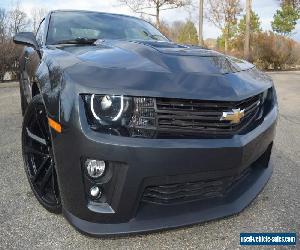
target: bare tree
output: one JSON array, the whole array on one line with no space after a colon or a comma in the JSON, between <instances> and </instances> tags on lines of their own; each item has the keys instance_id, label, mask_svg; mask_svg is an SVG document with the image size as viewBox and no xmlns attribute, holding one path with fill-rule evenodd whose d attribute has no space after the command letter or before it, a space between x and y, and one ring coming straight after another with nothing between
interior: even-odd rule
<instances>
[{"instance_id":1,"label":"bare tree","mask_svg":"<svg viewBox=\"0 0 300 250\"><path fill-rule=\"evenodd\" d=\"M199 0L199 45L202 46L203 46L204 43L203 38L203 25L204 9L204 0Z\"/></svg>"},{"instance_id":2,"label":"bare tree","mask_svg":"<svg viewBox=\"0 0 300 250\"><path fill-rule=\"evenodd\" d=\"M225 43L225 53L229 52L228 51L228 48L229 40L232 34L234 28L237 22L237 16L241 13L242 9L240 5L240 1L238 0L208 0L208 6L207 19L223 32Z\"/></svg>"},{"instance_id":3,"label":"bare tree","mask_svg":"<svg viewBox=\"0 0 300 250\"><path fill-rule=\"evenodd\" d=\"M17 46L13 43L11 39L7 39L2 43L0 43L0 82L3 82L5 74L9 71L14 79L17 77L18 67L18 63L17 63L21 48Z\"/></svg>"},{"instance_id":4,"label":"bare tree","mask_svg":"<svg viewBox=\"0 0 300 250\"><path fill-rule=\"evenodd\" d=\"M300 0L279 0L281 4L281 6L284 6L289 5L293 7L293 8L297 8L300 9Z\"/></svg>"},{"instance_id":5,"label":"bare tree","mask_svg":"<svg viewBox=\"0 0 300 250\"><path fill-rule=\"evenodd\" d=\"M7 30L6 28L7 14L5 9L1 8L0 9L0 43L3 43L5 39L7 34L6 35Z\"/></svg>"},{"instance_id":6,"label":"bare tree","mask_svg":"<svg viewBox=\"0 0 300 250\"><path fill-rule=\"evenodd\" d=\"M160 15L161 11L183 7L188 5L191 4L191 0L119 0L119 1L127 6L133 11L138 14L152 16L156 18L156 25L159 29L160 23Z\"/></svg>"},{"instance_id":7,"label":"bare tree","mask_svg":"<svg viewBox=\"0 0 300 250\"><path fill-rule=\"evenodd\" d=\"M31 21L32 29L34 33L36 33L38 29L39 25L42 20L46 15L48 11L47 9L43 8L32 8L31 11L31 18L30 16Z\"/></svg>"},{"instance_id":8,"label":"bare tree","mask_svg":"<svg viewBox=\"0 0 300 250\"><path fill-rule=\"evenodd\" d=\"M246 30L245 35L244 52L244 58L248 60L249 60L250 52L250 31L251 13L251 6L252 0L246 0Z\"/></svg>"},{"instance_id":9,"label":"bare tree","mask_svg":"<svg viewBox=\"0 0 300 250\"><path fill-rule=\"evenodd\" d=\"M28 20L27 15L25 12L21 11L19 3L17 3L15 7L11 10L8 12L9 20L9 26L10 32L12 36L18 33L27 29L29 25L29 18Z\"/></svg>"},{"instance_id":10,"label":"bare tree","mask_svg":"<svg viewBox=\"0 0 300 250\"><path fill-rule=\"evenodd\" d=\"M12 40L12 36L21 31L24 31L27 27L29 23L26 14L20 10L18 1L14 8L12 8L9 12L4 9L0 9L0 81L3 81L6 73L9 72L14 79L17 75L18 69L18 58L20 53L21 47L14 44Z\"/></svg>"}]
</instances>

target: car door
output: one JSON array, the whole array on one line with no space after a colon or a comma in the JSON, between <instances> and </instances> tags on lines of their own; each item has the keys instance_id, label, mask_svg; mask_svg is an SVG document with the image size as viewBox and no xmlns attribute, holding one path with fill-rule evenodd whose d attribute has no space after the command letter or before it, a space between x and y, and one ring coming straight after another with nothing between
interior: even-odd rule
<instances>
[{"instance_id":1,"label":"car door","mask_svg":"<svg viewBox=\"0 0 300 250\"><path fill-rule=\"evenodd\" d=\"M24 52L24 71L22 75L24 88L23 90L26 97L28 104L32 98L33 90L33 85L36 81L35 76L36 71L40 63L41 59L43 43L43 39L45 30L45 19L42 21L36 34L36 39L39 46L40 50L38 51L31 47L26 47L26 48Z\"/></svg>"}]
</instances>

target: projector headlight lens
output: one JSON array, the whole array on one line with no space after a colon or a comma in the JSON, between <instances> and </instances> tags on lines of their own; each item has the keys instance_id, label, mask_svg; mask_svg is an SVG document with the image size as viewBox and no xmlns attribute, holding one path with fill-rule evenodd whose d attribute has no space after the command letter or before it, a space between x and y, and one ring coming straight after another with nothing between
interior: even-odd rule
<instances>
[{"instance_id":1,"label":"projector headlight lens","mask_svg":"<svg viewBox=\"0 0 300 250\"><path fill-rule=\"evenodd\" d=\"M86 96L86 100L89 106L91 113L93 117L100 125L113 127L116 126L123 126L128 124L132 115L133 109L133 105L132 98L129 97L125 97L121 95L97 95L93 94L93 95Z\"/></svg>"}]
</instances>

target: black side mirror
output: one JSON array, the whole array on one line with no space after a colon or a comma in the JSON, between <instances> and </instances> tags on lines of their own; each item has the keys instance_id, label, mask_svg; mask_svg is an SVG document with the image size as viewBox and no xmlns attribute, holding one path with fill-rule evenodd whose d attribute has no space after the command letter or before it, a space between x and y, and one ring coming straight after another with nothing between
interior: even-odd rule
<instances>
[{"instance_id":1,"label":"black side mirror","mask_svg":"<svg viewBox=\"0 0 300 250\"><path fill-rule=\"evenodd\" d=\"M13 39L14 43L27 46L32 47L36 50L39 51L39 46L36 40L35 35L31 32L21 32L17 34L16 34Z\"/></svg>"}]
</instances>

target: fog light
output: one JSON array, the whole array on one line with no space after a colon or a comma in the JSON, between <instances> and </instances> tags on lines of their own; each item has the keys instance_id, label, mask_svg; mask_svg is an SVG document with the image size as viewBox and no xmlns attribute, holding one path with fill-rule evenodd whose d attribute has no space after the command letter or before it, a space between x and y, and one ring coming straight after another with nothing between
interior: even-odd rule
<instances>
[{"instance_id":1,"label":"fog light","mask_svg":"<svg viewBox=\"0 0 300 250\"><path fill-rule=\"evenodd\" d=\"M95 186L91 188L90 191L90 195L94 198L100 198L101 194L102 194L100 188L96 186Z\"/></svg>"},{"instance_id":2,"label":"fog light","mask_svg":"<svg viewBox=\"0 0 300 250\"><path fill-rule=\"evenodd\" d=\"M91 160L90 159L86 160L86 163L85 163L88 175L93 178L98 178L102 176L104 174L105 170L105 162L103 161L95 160Z\"/></svg>"}]
</instances>

